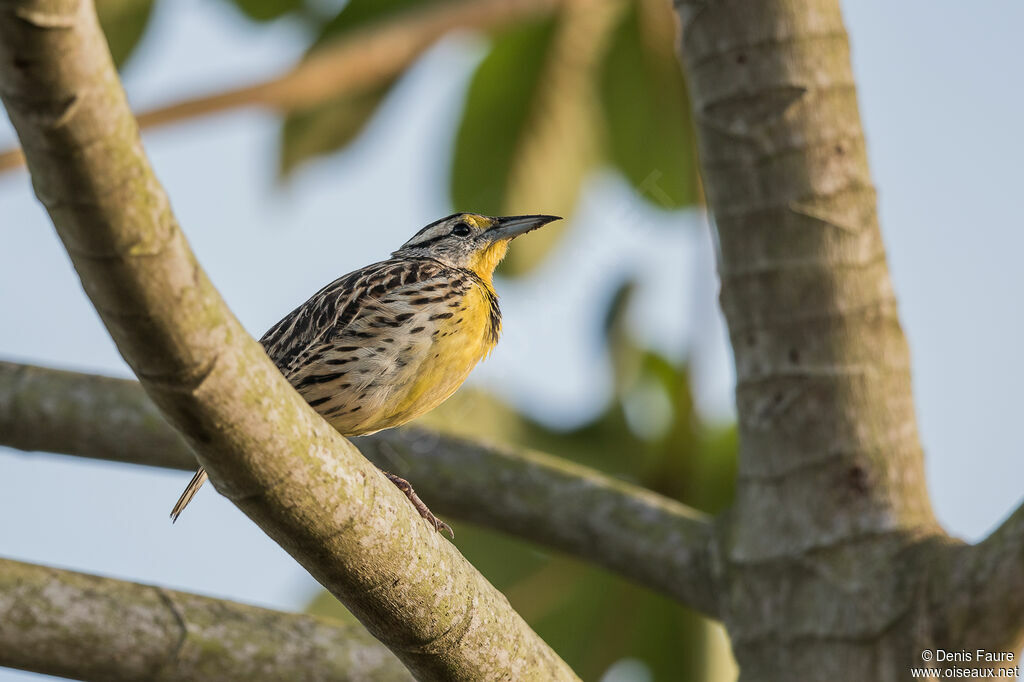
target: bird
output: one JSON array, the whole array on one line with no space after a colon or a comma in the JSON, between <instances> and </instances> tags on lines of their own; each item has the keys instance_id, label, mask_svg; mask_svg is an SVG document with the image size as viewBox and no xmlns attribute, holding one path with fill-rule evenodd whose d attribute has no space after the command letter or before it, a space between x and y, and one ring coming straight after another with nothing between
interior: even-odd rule
<instances>
[{"instance_id":1,"label":"bird","mask_svg":"<svg viewBox=\"0 0 1024 682\"><path fill-rule=\"evenodd\" d=\"M487 357L498 341L503 321L492 276L513 239L562 218L543 214L494 217L473 213L457 213L425 225L387 259L349 273L328 284L270 328L259 341L269 357L307 403L344 436L364 436L408 422L440 405L460 387L477 363ZM407 497L423 518L438 532L445 530L454 538L452 528L432 514L405 479L382 471ZM174 506L170 518L175 522L208 477L201 466Z\"/></svg>"}]
</instances>

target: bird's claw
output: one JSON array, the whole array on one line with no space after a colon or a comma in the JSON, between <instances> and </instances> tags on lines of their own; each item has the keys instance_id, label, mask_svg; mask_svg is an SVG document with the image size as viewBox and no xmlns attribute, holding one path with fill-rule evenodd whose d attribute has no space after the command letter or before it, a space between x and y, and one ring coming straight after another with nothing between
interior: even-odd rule
<instances>
[{"instance_id":1,"label":"bird's claw","mask_svg":"<svg viewBox=\"0 0 1024 682\"><path fill-rule=\"evenodd\" d=\"M453 529L446 523L440 519L439 519L427 510L427 514L425 515L421 514L426 521L433 526L436 532L446 531L450 536L451 540L455 540L455 535Z\"/></svg>"},{"instance_id":2,"label":"bird's claw","mask_svg":"<svg viewBox=\"0 0 1024 682\"><path fill-rule=\"evenodd\" d=\"M421 500L407 480L383 470L382 473L405 494L411 503L425 521L434 528L435 532L447 531L453 541L455 538L454 530L446 523L434 515L429 509L425 503Z\"/></svg>"}]
</instances>

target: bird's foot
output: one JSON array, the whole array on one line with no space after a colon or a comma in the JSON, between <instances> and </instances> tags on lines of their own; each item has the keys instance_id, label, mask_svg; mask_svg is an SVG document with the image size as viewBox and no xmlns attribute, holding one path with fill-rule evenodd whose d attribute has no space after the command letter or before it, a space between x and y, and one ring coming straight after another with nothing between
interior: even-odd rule
<instances>
[{"instance_id":1,"label":"bird's foot","mask_svg":"<svg viewBox=\"0 0 1024 682\"><path fill-rule=\"evenodd\" d=\"M410 483L406 480L400 477L385 471L381 472L404 493L423 519L434 528L436 532L447 531L453 541L455 537L454 532L450 526L434 515L416 493Z\"/></svg>"}]
</instances>

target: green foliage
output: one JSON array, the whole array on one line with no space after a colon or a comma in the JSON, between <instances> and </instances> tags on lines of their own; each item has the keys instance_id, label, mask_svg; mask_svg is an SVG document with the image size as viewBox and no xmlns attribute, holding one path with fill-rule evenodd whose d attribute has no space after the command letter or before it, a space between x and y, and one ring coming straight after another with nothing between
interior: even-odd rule
<instances>
[{"instance_id":1,"label":"green foliage","mask_svg":"<svg viewBox=\"0 0 1024 682\"><path fill-rule=\"evenodd\" d=\"M311 108L291 113L286 116L282 126L279 154L280 163L279 170L281 176L286 177L304 162L329 154L348 145L365 127L389 92L395 81L390 81L386 85L367 91L336 98Z\"/></svg>"},{"instance_id":2,"label":"green foliage","mask_svg":"<svg viewBox=\"0 0 1024 682\"><path fill-rule=\"evenodd\" d=\"M671 49L671 35L674 31L674 20L668 3L659 2L654 8L645 0L639 0L631 5L615 35L603 66L600 92L607 125L607 139L611 161L627 178L645 200L664 209L675 209L699 202L699 181L688 98L681 68ZM668 36L664 35L664 25L673 27Z\"/></svg>"},{"instance_id":3,"label":"green foliage","mask_svg":"<svg viewBox=\"0 0 1024 682\"><path fill-rule=\"evenodd\" d=\"M688 99L681 69L673 49L675 25L669 4L658 0L629 0L615 23L605 47L600 36L591 36L591 47L597 46L596 68L588 68L588 58L577 55L573 77L565 78L566 58L552 46L561 23L573 19L567 12L540 24L520 25L496 37L470 84L454 150L450 188L454 207L488 213L547 212L570 216L590 166L589 147L597 148L630 182L645 200L664 209L676 209L699 202L700 193ZM527 249L517 249L503 265L502 274L522 274L541 262L557 241L564 223L532 239ZM603 136L589 127L590 119L604 122ZM543 134L553 118L557 135ZM562 79L550 77L549 69L561 70ZM520 168L528 179L513 174ZM539 144L544 147L543 155L534 148Z\"/></svg>"},{"instance_id":4,"label":"green foliage","mask_svg":"<svg viewBox=\"0 0 1024 682\"><path fill-rule=\"evenodd\" d=\"M315 158L330 154L347 146L363 131L398 79L396 78L368 90L342 95L307 109L290 112L285 116L280 141L279 170L282 177L287 177L296 167ZM351 0L331 20L324 24L309 50L311 54L362 28L408 11L441 0Z\"/></svg>"},{"instance_id":5,"label":"green foliage","mask_svg":"<svg viewBox=\"0 0 1024 682\"><path fill-rule=\"evenodd\" d=\"M115 64L119 67L123 65L140 41L148 24L154 4L154 0L96 0L96 9L102 29L105 35Z\"/></svg>"},{"instance_id":6,"label":"green foliage","mask_svg":"<svg viewBox=\"0 0 1024 682\"><path fill-rule=\"evenodd\" d=\"M264 22L276 19L286 14L299 10L303 7L303 0L232 0L233 4L244 14L249 18L256 21Z\"/></svg>"},{"instance_id":7,"label":"green foliage","mask_svg":"<svg viewBox=\"0 0 1024 682\"><path fill-rule=\"evenodd\" d=\"M510 173L515 165L517 152L525 134L534 102L541 94L542 74L555 26L553 18L517 25L496 36L488 54L478 67L471 81L454 148L450 189L453 204L461 209L493 215L503 215L508 205Z\"/></svg>"}]
</instances>

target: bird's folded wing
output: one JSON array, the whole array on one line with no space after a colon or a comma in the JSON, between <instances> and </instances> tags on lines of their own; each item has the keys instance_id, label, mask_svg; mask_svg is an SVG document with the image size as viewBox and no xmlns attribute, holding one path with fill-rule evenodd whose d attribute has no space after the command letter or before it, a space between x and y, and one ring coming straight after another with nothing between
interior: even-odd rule
<instances>
[{"instance_id":1,"label":"bird's folded wing","mask_svg":"<svg viewBox=\"0 0 1024 682\"><path fill-rule=\"evenodd\" d=\"M428 280L447 281L446 272L450 269L439 262L427 259L393 259L373 264L348 274L327 285L273 326L260 340L266 352L286 377L295 385L307 375L325 351L339 345L338 341L349 331L360 335L367 332L350 329L355 322L370 313L392 320L403 313L399 310L412 291L423 284L429 286ZM393 301L384 305L383 300Z\"/></svg>"}]
</instances>

